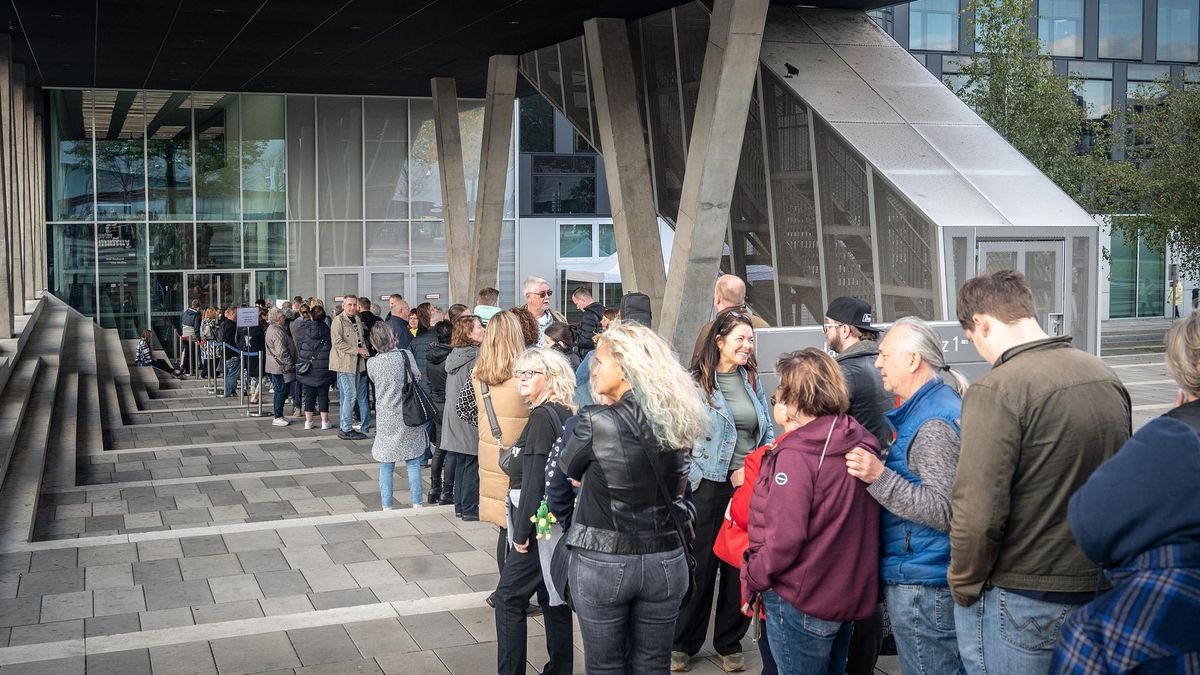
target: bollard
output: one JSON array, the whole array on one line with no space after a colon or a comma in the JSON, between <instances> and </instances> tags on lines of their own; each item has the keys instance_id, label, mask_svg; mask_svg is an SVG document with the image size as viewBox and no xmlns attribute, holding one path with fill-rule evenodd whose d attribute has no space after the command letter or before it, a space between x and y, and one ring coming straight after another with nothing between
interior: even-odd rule
<instances>
[{"instance_id":1,"label":"bollard","mask_svg":"<svg viewBox=\"0 0 1200 675\"><path fill-rule=\"evenodd\" d=\"M237 384L239 397L239 405L248 405L247 401L246 380L245 353L241 351L238 352L239 366L239 375Z\"/></svg>"}]
</instances>

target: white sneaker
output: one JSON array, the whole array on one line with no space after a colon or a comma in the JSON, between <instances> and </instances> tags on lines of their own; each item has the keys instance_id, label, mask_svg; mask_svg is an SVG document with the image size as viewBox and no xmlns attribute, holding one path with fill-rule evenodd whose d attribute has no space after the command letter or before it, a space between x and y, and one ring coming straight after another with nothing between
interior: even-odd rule
<instances>
[{"instance_id":1,"label":"white sneaker","mask_svg":"<svg viewBox=\"0 0 1200 675\"><path fill-rule=\"evenodd\" d=\"M304 424L304 429L309 430L313 429L313 422L310 420L306 420Z\"/></svg>"},{"instance_id":2,"label":"white sneaker","mask_svg":"<svg viewBox=\"0 0 1200 675\"><path fill-rule=\"evenodd\" d=\"M417 504L413 504L412 507L414 509L419 509L424 508L424 504L418 503Z\"/></svg>"},{"instance_id":3,"label":"white sneaker","mask_svg":"<svg viewBox=\"0 0 1200 675\"><path fill-rule=\"evenodd\" d=\"M382 511L392 511L394 507L390 506L384 506L383 508L382 506Z\"/></svg>"},{"instance_id":4,"label":"white sneaker","mask_svg":"<svg viewBox=\"0 0 1200 675\"><path fill-rule=\"evenodd\" d=\"M285 427L289 425L289 421L287 419L280 417L273 419L272 426L280 427Z\"/></svg>"},{"instance_id":5,"label":"white sneaker","mask_svg":"<svg viewBox=\"0 0 1200 675\"><path fill-rule=\"evenodd\" d=\"M335 428L332 422L323 422L321 426L322 431L323 430L327 430Z\"/></svg>"}]
</instances>

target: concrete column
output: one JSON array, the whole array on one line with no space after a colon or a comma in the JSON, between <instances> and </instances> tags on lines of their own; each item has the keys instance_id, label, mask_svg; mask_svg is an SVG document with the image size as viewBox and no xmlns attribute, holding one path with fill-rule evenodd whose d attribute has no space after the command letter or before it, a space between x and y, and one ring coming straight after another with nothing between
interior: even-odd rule
<instances>
[{"instance_id":1,"label":"concrete column","mask_svg":"<svg viewBox=\"0 0 1200 675\"><path fill-rule=\"evenodd\" d=\"M27 256L23 266L24 280L23 286L26 300L36 300L36 273L38 265L37 260L45 246L37 238L38 225L35 218L37 197L36 192L36 163L37 145L35 136L34 87L25 87L25 132L24 197L25 209L24 240Z\"/></svg>"},{"instance_id":2,"label":"concrete column","mask_svg":"<svg viewBox=\"0 0 1200 675\"><path fill-rule=\"evenodd\" d=\"M10 112L12 120L13 138L10 155L12 162L11 186L12 190L12 210L10 214L12 250L10 276L12 280L13 308L14 313L20 315L25 313L24 267L29 257L25 232L25 113L25 72L23 64L13 64L10 90L11 94L11 103Z\"/></svg>"},{"instance_id":3,"label":"concrete column","mask_svg":"<svg viewBox=\"0 0 1200 675\"><path fill-rule=\"evenodd\" d=\"M469 217L455 78L431 78L437 152L444 213L444 227L446 232L451 303L473 304L474 291L471 287L471 227Z\"/></svg>"},{"instance_id":4,"label":"concrete column","mask_svg":"<svg viewBox=\"0 0 1200 675\"><path fill-rule=\"evenodd\" d=\"M471 288L473 293L480 288L498 285L498 259L506 189L507 171L511 154L512 128L518 60L516 55L493 55L489 59L479 175L476 197L475 225L471 253Z\"/></svg>"},{"instance_id":5,"label":"concrete column","mask_svg":"<svg viewBox=\"0 0 1200 675\"><path fill-rule=\"evenodd\" d=\"M10 234L11 210L9 204L11 189L8 177L11 175L8 151L11 145L9 102L10 97L9 84L11 60L11 36L3 33L0 37L0 338L11 338L13 334L13 303L10 268L13 252L10 242Z\"/></svg>"},{"instance_id":6,"label":"concrete column","mask_svg":"<svg viewBox=\"0 0 1200 675\"><path fill-rule=\"evenodd\" d=\"M715 0L686 165L674 242L658 331L670 340L678 353L686 358L691 352L698 332L709 316L713 287L729 222L730 202L733 194L748 110L755 80L763 31L769 0Z\"/></svg>"},{"instance_id":7,"label":"concrete column","mask_svg":"<svg viewBox=\"0 0 1200 675\"><path fill-rule=\"evenodd\" d=\"M35 111L33 132L32 155L34 162L34 188L32 192L35 222L36 262L34 281L35 295L48 288L47 266L47 253L49 245L46 234L45 200L46 201L45 185L44 119L41 109L41 99L42 93L40 89L35 91Z\"/></svg>"},{"instance_id":8,"label":"concrete column","mask_svg":"<svg viewBox=\"0 0 1200 675\"><path fill-rule=\"evenodd\" d=\"M602 148L623 290L645 293L650 299L654 316L660 317L666 281L656 209L640 115L637 103L638 95L626 21L614 18L596 18L584 22L585 43L596 107L596 126Z\"/></svg>"}]
</instances>

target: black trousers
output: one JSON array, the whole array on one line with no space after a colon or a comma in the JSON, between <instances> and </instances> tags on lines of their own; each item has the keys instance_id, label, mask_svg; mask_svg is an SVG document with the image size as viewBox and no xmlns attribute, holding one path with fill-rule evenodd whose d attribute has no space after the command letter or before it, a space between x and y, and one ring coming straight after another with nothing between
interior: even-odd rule
<instances>
[{"instance_id":1,"label":"black trousers","mask_svg":"<svg viewBox=\"0 0 1200 675\"><path fill-rule=\"evenodd\" d=\"M854 622L853 632L849 649L846 670L846 675L870 675L874 672L883 641L883 617L881 608L877 605L875 614L870 618Z\"/></svg>"},{"instance_id":2,"label":"black trousers","mask_svg":"<svg viewBox=\"0 0 1200 675\"><path fill-rule=\"evenodd\" d=\"M676 627L673 650L695 656L705 642L714 595L716 599L715 622L713 630L713 646L718 654L727 655L742 652L741 640L749 627L750 619L741 613L740 570L720 560L713 552L713 545L722 522L733 488L729 481L719 482L703 480L693 494L693 501L696 511L696 536L694 544L694 553L696 560L696 588L688 602L681 608Z\"/></svg>"},{"instance_id":3,"label":"black trousers","mask_svg":"<svg viewBox=\"0 0 1200 675\"><path fill-rule=\"evenodd\" d=\"M540 565L536 539L531 539L527 554L510 551L504 561L498 585L493 597L495 602L495 623L497 631L497 672L501 675L523 675L527 668L527 623L526 610L531 599L535 594L542 609L549 662L539 671L546 675L568 675L573 671L572 611L565 605L550 607Z\"/></svg>"}]
</instances>

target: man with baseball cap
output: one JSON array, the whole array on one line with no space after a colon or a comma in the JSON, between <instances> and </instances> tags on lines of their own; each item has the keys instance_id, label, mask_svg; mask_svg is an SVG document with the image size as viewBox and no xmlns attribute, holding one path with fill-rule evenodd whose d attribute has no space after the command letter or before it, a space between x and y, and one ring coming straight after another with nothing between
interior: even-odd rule
<instances>
[{"instance_id":1,"label":"man with baseball cap","mask_svg":"<svg viewBox=\"0 0 1200 675\"><path fill-rule=\"evenodd\" d=\"M872 325L873 314L869 304L855 297L839 297L832 301L826 311L822 329L830 349L837 354L836 359L846 379L850 402L849 414L878 439L882 451L886 451L892 440L892 432L884 415L894 407L894 399L884 388L881 373L874 365L879 354L878 347L879 330ZM849 675L873 672L883 638L882 613L877 611L875 617L855 622L845 673Z\"/></svg>"}]
</instances>

